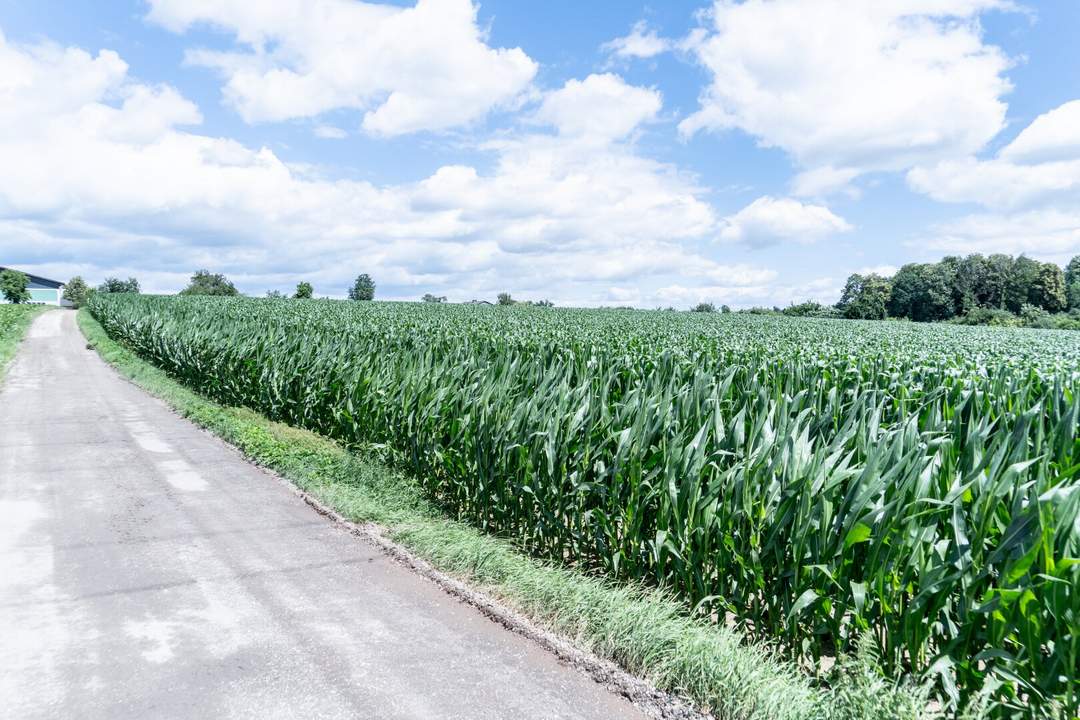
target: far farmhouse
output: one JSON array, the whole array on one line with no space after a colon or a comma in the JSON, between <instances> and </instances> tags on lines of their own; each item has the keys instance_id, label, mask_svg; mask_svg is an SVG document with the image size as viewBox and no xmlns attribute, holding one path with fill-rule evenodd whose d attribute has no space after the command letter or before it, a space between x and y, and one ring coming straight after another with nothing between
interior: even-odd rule
<instances>
[{"instance_id":1,"label":"far farmhouse","mask_svg":"<svg viewBox=\"0 0 1080 720\"><path fill-rule=\"evenodd\" d=\"M63 300L63 290L65 283L49 279L23 271L19 271L28 277L29 281L27 286L31 296L29 303L69 307L70 303ZM0 265L0 273L7 269L18 270L17 268L7 268ZM0 294L0 303L6 303L5 299Z\"/></svg>"}]
</instances>

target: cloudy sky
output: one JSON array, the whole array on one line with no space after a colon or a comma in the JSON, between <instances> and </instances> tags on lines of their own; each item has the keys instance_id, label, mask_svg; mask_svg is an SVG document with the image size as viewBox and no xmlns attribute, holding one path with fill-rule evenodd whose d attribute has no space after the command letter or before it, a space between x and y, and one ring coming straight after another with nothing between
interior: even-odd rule
<instances>
[{"instance_id":1,"label":"cloudy sky","mask_svg":"<svg viewBox=\"0 0 1080 720\"><path fill-rule=\"evenodd\" d=\"M459 301L509 291L516 297L579 305L687 306L702 300L741 306L835 299L847 274L960 253L1019 252L1063 263L1080 249L1080 4L1075 0L765 0L638 3L622 0L360 2L356 0L0 0L0 262L59 279L136 275L147 291L175 292L198 267L226 273L244 292L259 294L309 280L320 295L342 296L358 272L373 274L383 299L416 299L428 291Z\"/></svg>"}]
</instances>

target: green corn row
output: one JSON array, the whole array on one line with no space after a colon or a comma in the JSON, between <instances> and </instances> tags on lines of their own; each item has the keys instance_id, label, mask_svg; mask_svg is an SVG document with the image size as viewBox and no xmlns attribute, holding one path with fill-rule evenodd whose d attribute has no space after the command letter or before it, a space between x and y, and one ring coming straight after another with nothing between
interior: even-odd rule
<instances>
[{"instance_id":1,"label":"green corn row","mask_svg":"<svg viewBox=\"0 0 1080 720\"><path fill-rule=\"evenodd\" d=\"M993 698L995 717L1075 715L1080 695L1080 333L670 313L98 295L90 309L110 334L202 393L352 443L383 443L413 470L447 511L544 556L628 580L641 580L676 591L694 611L737 624L754 637L779 640L792 656L810 662L848 650L865 634L875 638L886 673L916 673L933 681L946 707L961 708L981 692Z\"/></svg>"}]
</instances>

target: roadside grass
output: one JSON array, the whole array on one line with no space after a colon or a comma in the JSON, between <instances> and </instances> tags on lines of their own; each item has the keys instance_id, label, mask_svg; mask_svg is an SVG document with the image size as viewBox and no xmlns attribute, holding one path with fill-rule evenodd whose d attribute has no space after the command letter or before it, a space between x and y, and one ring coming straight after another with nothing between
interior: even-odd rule
<instances>
[{"instance_id":1,"label":"roadside grass","mask_svg":"<svg viewBox=\"0 0 1080 720\"><path fill-rule=\"evenodd\" d=\"M504 541L446 517L426 499L415 479L383 462L377 449L349 451L317 434L272 422L249 409L223 407L188 389L111 339L86 310L79 310L78 322L90 345L119 372L187 418L233 444L251 460L274 471L350 521L377 524L384 535L437 568L502 601L537 624L669 692L684 697L718 718L737 720L852 720L859 718L928 718L926 690L908 685L900 685L879 676L873 658L865 656L839 661L825 684L819 684L765 646L749 643L735 631L688 616L683 605L658 590L612 583L569 568L557 567L528 557Z\"/></svg>"},{"instance_id":2,"label":"roadside grass","mask_svg":"<svg viewBox=\"0 0 1080 720\"><path fill-rule=\"evenodd\" d=\"M30 324L36 316L47 310L45 306L35 305L0 305L0 381L4 377L6 370Z\"/></svg>"}]
</instances>

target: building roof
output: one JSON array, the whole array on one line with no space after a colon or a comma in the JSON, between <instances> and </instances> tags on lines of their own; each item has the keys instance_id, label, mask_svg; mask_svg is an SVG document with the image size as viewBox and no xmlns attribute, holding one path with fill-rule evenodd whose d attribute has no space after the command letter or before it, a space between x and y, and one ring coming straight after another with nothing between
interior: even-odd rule
<instances>
[{"instance_id":1,"label":"building roof","mask_svg":"<svg viewBox=\"0 0 1080 720\"><path fill-rule=\"evenodd\" d=\"M65 283L49 279L19 270L29 278L29 287L34 288L45 288L58 289L64 286ZM18 269L0 266L0 272L10 269L15 270Z\"/></svg>"}]
</instances>

